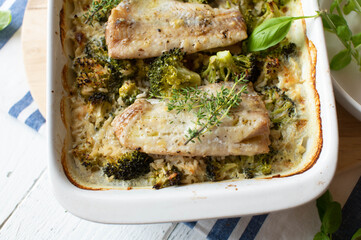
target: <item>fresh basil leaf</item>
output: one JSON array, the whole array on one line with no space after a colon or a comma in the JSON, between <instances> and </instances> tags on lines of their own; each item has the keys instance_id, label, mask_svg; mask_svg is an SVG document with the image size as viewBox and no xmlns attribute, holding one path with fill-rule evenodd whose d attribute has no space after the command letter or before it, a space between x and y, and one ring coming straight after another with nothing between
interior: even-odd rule
<instances>
[{"instance_id":1,"label":"fresh basil leaf","mask_svg":"<svg viewBox=\"0 0 361 240\"><path fill-rule=\"evenodd\" d=\"M351 240L360 240L361 238L361 229L360 227L352 237Z\"/></svg>"},{"instance_id":2,"label":"fresh basil leaf","mask_svg":"<svg viewBox=\"0 0 361 240\"><path fill-rule=\"evenodd\" d=\"M333 12L336 7L337 9L337 5L338 7L343 0L334 0L331 4L330 9L330 13L332 13Z\"/></svg>"},{"instance_id":3,"label":"fresh basil leaf","mask_svg":"<svg viewBox=\"0 0 361 240\"><path fill-rule=\"evenodd\" d=\"M355 7L353 3L354 2L349 0L344 6L343 9L344 14L347 15L352 11L353 11Z\"/></svg>"},{"instance_id":4,"label":"fresh basil leaf","mask_svg":"<svg viewBox=\"0 0 361 240\"><path fill-rule=\"evenodd\" d=\"M355 48L359 47L361 44L361 32L357 34L352 36L351 39L352 42Z\"/></svg>"},{"instance_id":5,"label":"fresh basil leaf","mask_svg":"<svg viewBox=\"0 0 361 240\"><path fill-rule=\"evenodd\" d=\"M330 63L330 68L333 70L340 70L347 66L350 62L351 62L352 58L350 50L346 49L340 52L333 57Z\"/></svg>"},{"instance_id":6,"label":"fresh basil leaf","mask_svg":"<svg viewBox=\"0 0 361 240\"><path fill-rule=\"evenodd\" d=\"M289 30L294 19L293 17L285 16L286 17L281 17L269 19L264 22L255 28L248 40L248 47L250 51L259 51L264 50L275 45L281 41L285 38Z\"/></svg>"},{"instance_id":7,"label":"fresh basil leaf","mask_svg":"<svg viewBox=\"0 0 361 240\"><path fill-rule=\"evenodd\" d=\"M332 201L332 197L328 189L327 191L316 200L316 205L317 207L320 220L322 220L325 212L327 208L327 207Z\"/></svg>"},{"instance_id":8,"label":"fresh basil leaf","mask_svg":"<svg viewBox=\"0 0 361 240\"><path fill-rule=\"evenodd\" d=\"M347 23L345 19L335 14L330 14L324 13L322 14L321 14L323 25L325 29L334 32L338 28L336 27L343 26L347 26Z\"/></svg>"},{"instance_id":9,"label":"fresh basil leaf","mask_svg":"<svg viewBox=\"0 0 361 240\"><path fill-rule=\"evenodd\" d=\"M313 240L330 240L330 239L326 234L322 232L319 232L314 236Z\"/></svg>"},{"instance_id":10,"label":"fresh basil leaf","mask_svg":"<svg viewBox=\"0 0 361 240\"><path fill-rule=\"evenodd\" d=\"M350 40L352 36L352 32L351 31L347 25L341 25L343 26L338 26L336 29L336 33L339 38L345 41L349 41Z\"/></svg>"},{"instance_id":11,"label":"fresh basil leaf","mask_svg":"<svg viewBox=\"0 0 361 240\"><path fill-rule=\"evenodd\" d=\"M11 20L11 12L8 10L4 11L0 11L0 31L7 27L10 24Z\"/></svg>"},{"instance_id":12,"label":"fresh basil leaf","mask_svg":"<svg viewBox=\"0 0 361 240\"><path fill-rule=\"evenodd\" d=\"M332 202L328 204L328 205L324 215L322 219L322 224L321 229L324 233L329 234L331 234L337 231L337 230L340 226L342 221L342 216L341 205L337 202Z\"/></svg>"},{"instance_id":13,"label":"fresh basil leaf","mask_svg":"<svg viewBox=\"0 0 361 240\"><path fill-rule=\"evenodd\" d=\"M361 13L361 0L348 0L346 4L344 5L343 10L344 14L347 15L351 12L354 11L360 13Z\"/></svg>"}]
</instances>

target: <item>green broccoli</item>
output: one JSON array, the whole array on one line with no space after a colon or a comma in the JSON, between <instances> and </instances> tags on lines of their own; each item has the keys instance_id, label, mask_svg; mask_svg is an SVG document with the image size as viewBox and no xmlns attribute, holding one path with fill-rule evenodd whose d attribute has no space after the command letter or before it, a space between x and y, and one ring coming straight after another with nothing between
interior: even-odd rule
<instances>
[{"instance_id":1,"label":"green broccoli","mask_svg":"<svg viewBox=\"0 0 361 240\"><path fill-rule=\"evenodd\" d=\"M237 75L242 73L246 74L246 79L250 79L253 72L255 66L254 62L255 60L252 54L246 55L232 56L231 52L227 50L225 51L220 51L215 55L210 57L208 66L201 74L202 77L212 83L222 81L229 81Z\"/></svg>"},{"instance_id":2,"label":"green broccoli","mask_svg":"<svg viewBox=\"0 0 361 240\"><path fill-rule=\"evenodd\" d=\"M124 154L117 159L113 159L103 168L104 174L115 179L120 180L129 180L137 178L150 172L150 163L154 162L153 158L146 154L138 151L129 152Z\"/></svg>"},{"instance_id":3,"label":"green broccoli","mask_svg":"<svg viewBox=\"0 0 361 240\"><path fill-rule=\"evenodd\" d=\"M253 156L228 156L223 159L212 157L208 157L205 159L206 167L206 176L208 180L213 181L217 181L229 179L233 179L240 178L243 176L246 178L253 178L258 175L268 175L272 173L272 159L276 152L271 149L269 153L265 154L261 154Z\"/></svg>"},{"instance_id":4,"label":"green broccoli","mask_svg":"<svg viewBox=\"0 0 361 240\"><path fill-rule=\"evenodd\" d=\"M267 85L273 84L278 81L279 72L282 71L282 67L283 63L287 64L288 58L297 54L298 53L296 44L291 43L286 39L275 46L263 51L258 52L254 54L256 61L256 67L253 69L257 69L257 71L261 72L262 77L261 81L263 82L262 86ZM254 73L253 75L253 79L258 78L258 74Z\"/></svg>"},{"instance_id":5,"label":"green broccoli","mask_svg":"<svg viewBox=\"0 0 361 240\"><path fill-rule=\"evenodd\" d=\"M95 92L102 92L107 91L109 95L117 96L119 88L122 86L123 81L134 76L137 68L136 64L129 60L118 60L110 58L108 54L104 39L97 40L93 39L86 44L84 50L84 56L74 59L74 69L77 74L76 81L82 95L87 97Z\"/></svg>"},{"instance_id":6,"label":"green broccoli","mask_svg":"<svg viewBox=\"0 0 361 240\"><path fill-rule=\"evenodd\" d=\"M134 75L137 71L137 66L135 62L131 60L120 60L109 57L106 44L105 45L105 40L106 39L102 38L99 40L94 39L88 42L85 47L85 52L86 56L97 60L101 65L105 66L109 69L111 74L110 79L108 83L108 89L112 92L117 92L119 87L122 85L123 80L129 78L134 77Z\"/></svg>"},{"instance_id":7,"label":"green broccoli","mask_svg":"<svg viewBox=\"0 0 361 240\"><path fill-rule=\"evenodd\" d=\"M135 83L130 81L125 81L122 86L123 87L119 88L119 97L121 97L124 103L128 106L132 104L136 99L136 97L140 92Z\"/></svg>"},{"instance_id":8,"label":"green broccoli","mask_svg":"<svg viewBox=\"0 0 361 240\"><path fill-rule=\"evenodd\" d=\"M244 18L247 25L247 33L250 35L256 27L266 20L271 18L283 16L279 9L284 5L278 4L274 1L254 0L244 0L240 5L240 10L243 15ZM284 0L280 0L276 2L279 2Z\"/></svg>"},{"instance_id":9,"label":"green broccoli","mask_svg":"<svg viewBox=\"0 0 361 240\"><path fill-rule=\"evenodd\" d=\"M265 50L261 51L256 54L258 58L263 58L268 57L275 58L286 59L288 58L296 55L298 51L297 50L297 46L295 43L289 42L290 41L286 38L278 44Z\"/></svg>"},{"instance_id":10,"label":"green broccoli","mask_svg":"<svg viewBox=\"0 0 361 240\"><path fill-rule=\"evenodd\" d=\"M87 141L76 146L72 149L73 156L79 159L80 163L89 170L94 171L98 171L102 165L102 161L101 161L99 156L95 156L91 154L93 146L91 139L87 140Z\"/></svg>"},{"instance_id":11,"label":"green broccoli","mask_svg":"<svg viewBox=\"0 0 361 240\"><path fill-rule=\"evenodd\" d=\"M201 84L201 80L200 76L196 73L188 69L183 65L182 61L185 53L178 49L174 49L167 52L163 53L160 57L156 58L150 66L147 76L150 82L150 94L153 96L157 96L161 95L166 96L171 94L172 89L179 89L185 87L197 86Z\"/></svg>"},{"instance_id":12,"label":"green broccoli","mask_svg":"<svg viewBox=\"0 0 361 240\"><path fill-rule=\"evenodd\" d=\"M100 23L104 23L107 21L110 14L111 10L117 6L122 0L93 0L88 10L83 16L85 20L85 23L88 23L92 25L94 20L95 21Z\"/></svg>"},{"instance_id":13,"label":"green broccoli","mask_svg":"<svg viewBox=\"0 0 361 240\"><path fill-rule=\"evenodd\" d=\"M182 0L185 2L193 3L208 4L212 2L214 2L214 0Z\"/></svg>"},{"instance_id":14,"label":"green broccoli","mask_svg":"<svg viewBox=\"0 0 361 240\"><path fill-rule=\"evenodd\" d=\"M208 157L205 159L206 167L206 177L211 181L219 181L228 179L239 178L242 173L242 170L243 164L240 157L236 156L229 156L224 159L221 159L213 157Z\"/></svg>"},{"instance_id":15,"label":"green broccoli","mask_svg":"<svg viewBox=\"0 0 361 240\"><path fill-rule=\"evenodd\" d=\"M182 173L177 167L173 166L170 168L167 166L160 169L153 171L153 178L155 179L155 183L153 187L155 189L159 189L167 187L172 186L180 185L180 183L182 179Z\"/></svg>"},{"instance_id":16,"label":"green broccoli","mask_svg":"<svg viewBox=\"0 0 361 240\"><path fill-rule=\"evenodd\" d=\"M270 175L272 172L272 165L273 159L276 154L276 152L271 146L270 149L269 153L264 154L260 154L253 156L243 156L241 157L243 162L244 162L243 171L244 176L246 179L250 179L255 177L258 175Z\"/></svg>"},{"instance_id":17,"label":"green broccoli","mask_svg":"<svg viewBox=\"0 0 361 240\"><path fill-rule=\"evenodd\" d=\"M296 112L295 103L283 92L278 88L274 86L271 87L267 86L261 90L262 97L265 103L267 110L268 110L273 127L277 129L280 124L284 124L289 122L293 120L296 116Z\"/></svg>"},{"instance_id":18,"label":"green broccoli","mask_svg":"<svg viewBox=\"0 0 361 240\"><path fill-rule=\"evenodd\" d=\"M83 57L81 58L76 58L74 61L74 68L77 73L76 82L78 86L81 90L81 94L87 96L91 95L95 91L100 88L105 88L109 79L111 75L110 69L105 66L101 65L95 58L89 58Z\"/></svg>"}]
</instances>

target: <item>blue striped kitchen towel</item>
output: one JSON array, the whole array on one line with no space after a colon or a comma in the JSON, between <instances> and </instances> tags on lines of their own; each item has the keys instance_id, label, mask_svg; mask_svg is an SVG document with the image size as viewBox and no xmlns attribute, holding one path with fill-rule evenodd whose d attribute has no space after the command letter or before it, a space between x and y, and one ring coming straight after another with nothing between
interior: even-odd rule
<instances>
[{"instance_id":1,"label":"blue striped kitchen towel","mask_svg":"<svg viewBox=\"0 0 361 240\"><path fill-rule=\"evenodd\" d=\"M2 89L0 90L1 96L1 102L0 106L7 109L8 113L12 116L18 119L36 131L42 132L42 126L44 126L45 121L32 97L25 80L25 71L23 65L18 63L21 62L20 28L22 24L25 8L26 8L27 0L0 0L0 10L10 10L12 15L12 20L9 26L8 26L0 32L0 43L1 75L0 73Z\"/></svg>"},{"instance_id":2,"label":"blue striped kitchen towel","mask_svg":"<svg viewBox=\"0 0 361 240\"><path fill-rule=\"evenodd\" d=\"M299 207L278 212L256 216L246 216L234 218L222 219L201 220L193 222L183 223L188 226L189 231L184 235L184 239L208 239L212 240L235 239L247 240L260 239L312 239L314 235L319 231L320 227L315 201L313 201ZM0 94L0 110L7 111L10 115L24 123L36 131L42 133L45 123L45 121L32 97L25 80L26 79L24 67L20 63L22 58L20 36L20 29L27 0L0 0L0 9L11 9L13 18L11 24L4 30L0 32L0 79L1 83ZM360 178L343 208L343 222L341 227L335 235L335 239L350 239L350 237L357 229L361 227L361 178Z\"/></svg>"}]
</instances>

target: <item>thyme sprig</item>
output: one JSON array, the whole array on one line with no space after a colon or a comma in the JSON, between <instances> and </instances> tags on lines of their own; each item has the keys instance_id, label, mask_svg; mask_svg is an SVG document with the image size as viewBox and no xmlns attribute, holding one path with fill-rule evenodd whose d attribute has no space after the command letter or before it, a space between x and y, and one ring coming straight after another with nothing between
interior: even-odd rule
<instances>
[{"instance_id":1,"label":"thyme sprig","mask_svg":"<svg viewBox=\"0 0 361 240\"><path fill-rule=\"evenodd\" d=\"M215 94L210 93L199 88L189 87L172 91L171 97L161 97L164 99L168 99L167 106L169 111L174 111L178 114L183 111L193 111L196 117L195 126L187 130L185 146L190 142L194 142L195 137L201 142L200 136L204 134L221 124L224 118L230 115L230 111L241 103L241 94L246 92L247 86L247 80L244 79L244 74L235 79L234 84L229 88L222 86L220 90Z\"/></svg>"},{"instance_id":2,"label":"thyme sprig","mask_svg":"<svg viewBox=\"0 0 361 240\"><path fill-rule=\"evenodd\" d=\"M112 9L116 7L122 0L93 0L91 5L88 10L83 16L85 19L85 23L88 24L92 24L94 20L100 22L106 22Z\"/></svg>"}]
</instances>

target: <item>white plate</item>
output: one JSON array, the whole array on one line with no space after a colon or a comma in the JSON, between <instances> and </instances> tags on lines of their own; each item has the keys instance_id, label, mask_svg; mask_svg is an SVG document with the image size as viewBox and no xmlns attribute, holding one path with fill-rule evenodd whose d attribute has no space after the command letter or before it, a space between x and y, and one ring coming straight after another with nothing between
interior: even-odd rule
<instances>
[{"instance_id":1,"label":"white plate","mask_svg":"<svg viewBox=\"0 0 361 240\"><path fill-rule=\"evenodd\" d=\"M124 190L93 191L81 189L72 184L65 175L61 162L62 149L66 135L66 130L62 121L62 115L60 110L61 100L65 93L61 82L62 70L66 60L61 47L59 29L59 15L62 5L62 1L56 0L49 0L48 48L47 97L48 142L49 160L49 172L54 193L59 202L70 212L78 216L89 220L106 223L145 223L186 221L211 218L220 218L260 214L298 206L314 199L324 192L328 186L336 170L338 149L338 140L337 121L333 91L330 76L321 19L307 19L307 30L309 38L315 44L317 51L316 80L316 86L320 99L323 140L323 147L318 159L312 168L300 174L282 178L264 179L255 179L240 181L194 184L178 187L173 187L160 190L140 189L128 191ZM313 15L318 8L317 0L304 0L304 15Z\"/></svg>"},{"instance_id":2,"label":"white plate","mask_svg":"<svg viewBox=\"0 0 361 240\"><path fill-rule=\"evenodd\" d=\"M332 79L336 98L339 103L356 118L361 121L361 73L356 63L353 60L352 63L345 68L339 71L331 71ZM344 49L342 44L335 35L327 32L326 31L325 35L329 59L331 60L334 55L340 51ZM361 17L354 13L349 14L346 18L352 31L355 33L361 32ZM320 9L328 9L332 1L330 0L324 0L320 2Z\"/></svg>"}]
</instances>

